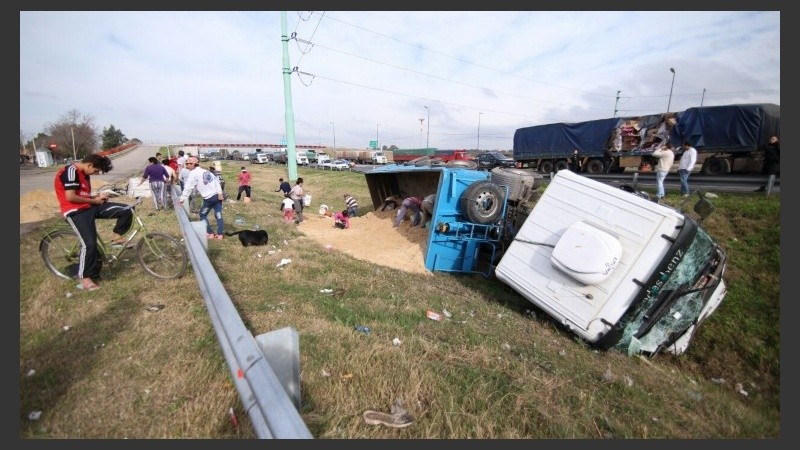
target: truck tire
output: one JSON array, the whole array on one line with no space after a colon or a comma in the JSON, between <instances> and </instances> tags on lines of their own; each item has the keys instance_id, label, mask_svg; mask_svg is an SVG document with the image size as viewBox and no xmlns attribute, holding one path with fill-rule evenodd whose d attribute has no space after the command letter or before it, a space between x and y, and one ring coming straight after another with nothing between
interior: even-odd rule
<instances>
[{"instance_id":1,"label":"truck tire","mask_svg":"<svg viewBox=\"0 0 800 450\"><path fill-rule=\"evenodd\" d=\"M480 224L489 224L497 221L502 213L506 199L504 190L497 184L490 181L478 181L469 186L463 193L460 199L462 210L470 222Z\"/></svg>"},{"instance_id":2,"label":"truck tire","mask_svg":"<svg viewBox=\"0 0 800 450\"><path fill-rule=\"evenodd\" d=\"M557 172L561 170L569 169L569 162L566 160L558 160L555 164L554 168L556 173Z\"/></svg>"},{"instance_id":3,"label":"truck tire","mask_svg":"<svg viewBox=\"0 0 800 450\"><path fill-rule=\"evenodd\" d=\"M544 161L539 165L539 169L540 173L547 174L553 172L553 165L552 161Z\"/></svg>"},{"instance_id":4,"label":"truck tire","mask_svg":"<svg viewBox=\"0 0 800 450\"><path fill-rule=\"evenodd\" d=\"M703 175L721 175L728 174L731 169L729 160L722 158L713 157L706 160L703 165L701 171Z\"/></svg>"},{"instance_id":5,"label":"truck tire","mask_svg":"<svg viewBox=\"0 0 800 450\"><path fill-rule=\"evenodd\" d=\"M598 159L592 159L587 162L586 167L586 172L590 174L598 174L603 172L604 166L602 161Z\"/></svg>"},{"instance_id":6,"label":"truck tire","mask_svg":"<svg viewBox=\"0 0 800 450\"><path fill-rule=\"evenodd\" d=\"M450 160L444 165L447 167L454 168L458 168L477 169L477 163L473 161L461 160Z\"/></svg>"}]
</instances>

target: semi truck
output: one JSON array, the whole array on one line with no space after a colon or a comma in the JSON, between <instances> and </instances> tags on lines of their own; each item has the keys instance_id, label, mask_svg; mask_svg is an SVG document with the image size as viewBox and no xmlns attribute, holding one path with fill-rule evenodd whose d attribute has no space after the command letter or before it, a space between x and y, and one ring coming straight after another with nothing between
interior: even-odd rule
<instances>
[{"instance_id":1,"label":"semi truck","mask_svg":"<svg viewBox=\"0 0 800 450\"><path fill-rule=\"evenodd\" d=\"M780 106L772 104L734 104L730 105L689 108L680 112L628 117L619 117L572 123L553 123L517 129L514 135L513 156L517 167L533 169L541 173L555 172L569 167L569 160L576 148L581 162L581 171L594 174L606 172L617 173L627 170L653 170L656 161L650 154L661 143L669 142L676 151L676 162L682 155L682 142L689 142L697 151L697 162L703 175L758 174L762 170L764 150L771 135L780 135Z\"/></svg>"},{"instance_id":2,"label":"semi truck","mask_svg":"<svg viewBox=\"0 0 800 450\"><path fill-rule=\"evenodd\" d=\"M694 207L698 218L645 199L627 190L616 188L569 171L558 171L542 194L538 190L542 176L524 168L497 168L487 171L439 166L390 165L364 173L375 210L391 195L424 197L433 194L434 205L423 256L428 271L481 274L488 279L502 281L569 331L598 349L615 348L628 354L684 353L701 324L718 308L728 291L723 279L727 256L700 224L714 208L702 197Z\"/></svg>"},{"instance_id":3,"label":"semi truck","mask_svg":"<svg viewBox=\"0 0 800 450\"><path fill-rule=\"evenodd\" d=\"M311 150L306 150L306 154L309 164L321 164L327 162L331 160L329 156L326 152L321 150L317 151L310 149Z\"/></svg>"},{"instance_id":4,"label":"semi truck","mask_svg":"<svg viewBox=\"0 0 800 450\"><path fill-rule=\"evenodd\" d=\"M452 161L473 161L474 159L467 150L460 149L442 150L434 148L424 148L420 149L398 149L393 151L393 160L395 164L408 163L416 163L422 165L442 165Z\"/></svg>"},{"instance_id":5,"label":"semi truck","mask_svg":"<svg viewBox=\"0 0 800 450\"><path fill-rule=\"evenodd\" d=\"M340 150L336 150L336 159L345 159L360 164L387 164L387 158L383 151L377 150L363 150L344 149Z\"/></svg>"}]
</instances>

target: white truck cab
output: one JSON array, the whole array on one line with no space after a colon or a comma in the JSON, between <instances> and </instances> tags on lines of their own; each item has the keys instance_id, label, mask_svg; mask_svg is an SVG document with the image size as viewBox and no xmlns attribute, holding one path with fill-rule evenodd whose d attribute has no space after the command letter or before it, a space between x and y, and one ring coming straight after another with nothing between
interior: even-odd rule
<instances>
[{"instance_id":1,"label":"white truck cab","mask_svg":"<svg viewBox=\"0 0 800 450\"><path fill-rule=\"evenodd\" d=\"M327 154L323 152L319 152L318 154L317 152L317 164L322 164L326 163L331 162L331 159Z\"/></svg>"},{"instance_id":2,"label":"white truck cab","mask_svg":"<svg viewBox=\"0 0 800 450\"><path fill-rule=\"evenodd\" d=\"M372 164L387 164L387 159L385 155L382 151L374 151L371 156Z\"/></svg>"},{"instance_id":3,"label":"white truck cab","mask_svg":"<svg viewBox=\"0 0 800 450\"><path fill-rule=\"evenodd\" d=\"M602 348L614 347L629 354L667 352L680 355L686 349L697 328L720 304L727 292L726 285L722 278L727 260L725 253L693 219L674 209L660 205L631 193L567 171L559 171L540 198L509 246L496 268L495 276L583 339Z\"/></svg>"},{"instance_id":4,"label":"white truck cab","mask_svg":"<svg viewBox=\"0 0 800 450\"><path fill-rule=\"evenodd\" d=\"M296 150L296 161L297 165L308 165L309 161L305 150Z\"/></svg>"}]
</instances>

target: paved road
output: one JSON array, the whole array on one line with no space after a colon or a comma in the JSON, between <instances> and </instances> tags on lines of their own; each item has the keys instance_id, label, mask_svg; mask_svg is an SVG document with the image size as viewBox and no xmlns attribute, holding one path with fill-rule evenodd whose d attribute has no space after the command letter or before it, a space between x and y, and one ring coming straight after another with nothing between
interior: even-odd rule
<instances>
[{"instance_id":1,"label":"paved road","mask_svg":"<svg viewBox=\"0 0 800 450\"><path fill-rule=\"evenodd\" d=\"M113 157L113 170L107 174L91 176L93 180L103 180L108 183L113 183L141 175L148 162L147 158L155 155L161 146L157 145L142 145L129 150L124 154ZM55 166L40 168L33 165L20 165L20 197L33 190L41 190L52 192L55 173L61 166Z\"/></svg>"},{"instance_id":2,"label":"paved road","mask_svg":"<svg viewBox=\"0 0 800 450\"><path fill-rule=\"evenodd\" d=\"M142 145L129 150L124 154L113 157L113 170L107 174L91 176L93 180L103 180L108 183L113 183L140 176L148 163L147 158L155 155L161 146L157 145ZM22 196L29 192L38 190L53 192L53 183L55 174L62 165L42 168L32 165L20 165L20 203L22 200ZM39 227L42 222L20 223L20 236Z\"/></svg>"}]
</instances>

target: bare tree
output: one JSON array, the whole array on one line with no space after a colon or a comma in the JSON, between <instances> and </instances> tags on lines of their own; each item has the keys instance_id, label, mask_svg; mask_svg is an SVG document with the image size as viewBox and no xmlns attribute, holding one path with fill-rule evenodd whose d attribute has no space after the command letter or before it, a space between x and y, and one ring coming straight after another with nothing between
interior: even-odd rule
<instances>
[{"instance_id":1,"label":"bare tree","mask_svg":"<svg viewBox=\"0 0 800 450\"><path fill-rule=\"evenodd\" d=\"M81 113L76 108L68 112L59 118L57 122L47 125L46 130L52 141L56 143L56 147L53 151L54 157L58 158L73 157L73 134L74 136L74 152L77 158L81 159L89 154L93 153L98 149L99 135L98 129L94 122L94 117L90 115Z\"/></svg>"}]
</instances>

